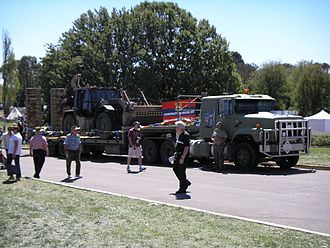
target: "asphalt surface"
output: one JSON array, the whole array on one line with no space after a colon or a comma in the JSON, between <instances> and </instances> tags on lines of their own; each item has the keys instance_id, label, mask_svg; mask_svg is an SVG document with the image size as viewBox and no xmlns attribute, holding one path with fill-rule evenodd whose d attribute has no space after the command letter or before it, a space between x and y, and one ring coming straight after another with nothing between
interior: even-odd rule
<instances>
[{"instance_id":1,"label":"asphalt surface","mask_svg":"<svg viewBox=\"0 0 330 248\"><path fill-rule=\"evenodd\" d=\"M249 173L239 171L229 166L221 173L202 170L196 163L194 167L187 169L187 175L192 184L186 195L175 196L174 192L178 189L178 183L171 168L154 165L146 165L147 171L138 173L138 166L132 166L133 173L127 175L126 168L126 158L120 157L100 156L96 158L89 157L82 159L82 178L74 181L66 181L65 159L61 159L48 157L41 173L42 179L58 182L64 182L68 184L157 201L189 207L201 209L218 213L239 216L284 225L330 234L330 171L318 171L306 169L294 169L284 170L274 167L259 167L255 172ZM28 156L22 156L21 160L22 174L26 176L32 176L34 171L32 158ZM74 175L75 164L72 162L72 174Z\"/></svg>"}]
</instances>

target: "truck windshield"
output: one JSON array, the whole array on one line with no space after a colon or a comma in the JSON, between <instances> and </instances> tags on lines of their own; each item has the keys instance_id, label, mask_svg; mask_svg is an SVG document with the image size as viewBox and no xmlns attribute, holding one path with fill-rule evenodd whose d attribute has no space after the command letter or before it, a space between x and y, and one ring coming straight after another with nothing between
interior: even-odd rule
<instances>
[{"instance_id":1,"label":"truck windshield","mask_svg":"<svg viewBox=\"0 0 330 248\"><path fill-rule=\"evenodd\" d=\"M272 111L277 110L277 107L275 101L271 100L253 100L245 99L243 100L236 100L235 108L235 112L237 113L244 114L249 114L261 112L268 112Z\"/></svg>"},{"instance_id":2,"label":"truck windshield","mask_svg":"<svg viewBox=\"0 0 330 248\"><path fill-rule=\"evenodd\" d=\"M93 102L98 102L102 100L108 100L116 98L118 98L118 95L116 90L110 89L101 89L103 90L98 89L94 89L92 90L91 91L91 98Z\"/></svg>"}]
</instances>

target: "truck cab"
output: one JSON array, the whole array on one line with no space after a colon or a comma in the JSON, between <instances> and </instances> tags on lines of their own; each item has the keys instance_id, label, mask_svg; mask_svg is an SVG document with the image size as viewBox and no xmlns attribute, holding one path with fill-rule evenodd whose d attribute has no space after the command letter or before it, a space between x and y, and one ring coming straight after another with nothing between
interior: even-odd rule
<instances>
[{"instance_id":1,"label":"truck cab","mask_svg":"<svg viewBox=\"0 0 330 248\"><path fill-rule=\"evenodd\" d=\"M298 161L300 154L309 154L310 140L310 130L308 127L308 122L300 116L287 114L279 114L275 99L266 95L259 95L237 94L233 95L211 96L202 98L201 107L201 113L200 136L205 142L209 142L215 126L218 121L222 122L227 133L228 137L225 153L229 161L234 161L237 166L249 170L253 170L259 162L266 160L270 160L274 161L283 168L288 168L295 165ZM192 154L196 156L199 152L193 152L199 150L192 148ZM198 154L206 157L210 154ZM192 146L197 145L194 141ZM199 141L199 146L203 143Z\"/></svg>"}]
</instances>

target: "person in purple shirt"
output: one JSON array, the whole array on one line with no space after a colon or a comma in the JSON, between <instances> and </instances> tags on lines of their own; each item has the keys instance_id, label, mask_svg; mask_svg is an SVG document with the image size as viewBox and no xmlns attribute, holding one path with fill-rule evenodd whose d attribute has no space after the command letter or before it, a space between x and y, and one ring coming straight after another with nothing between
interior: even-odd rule
<instances>
[{"instance_id":1,"label":"person in purple shirt","mask_svg":"<svg viewBox=\"0 0 330 248\"><path fill-rule=\"evenodd\" d=\"M35 131L35 135L31 138L30 143L30 156L33 156L33 158L35 170L34 178L40 178L40 173L45 161L45 158L48 154L48 144L46 139L41 133L41 128L36 126Z\"/></svg>"}]
</instances>

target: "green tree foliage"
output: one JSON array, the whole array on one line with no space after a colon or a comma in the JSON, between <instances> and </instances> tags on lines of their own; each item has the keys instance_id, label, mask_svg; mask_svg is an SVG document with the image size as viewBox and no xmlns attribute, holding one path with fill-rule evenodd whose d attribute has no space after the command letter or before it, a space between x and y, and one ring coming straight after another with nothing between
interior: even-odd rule
<instances>
[{"instance_id":1,"label":"green tree foliage","mask_svg":"<svg viewBox=\"0 0 330 248\"><path fill-rule=\"evenodd\" d=\"M232 52L232 55L233 61L236 65L238 74L239 74L242 80L242 86L245 88L250 88L249 81L248 81L252 73L258 69L258 66L255 64L248 64L244 62L241 55L237 52Z\"/></svg>"},{"instance_id":2,"label":"green tree foliage","mask_svg":"<svg viewBox=\"0 0 330 248\"><path fill-rule=\"evenodd\" d=\"M9 113L9 106L13 105L15 102L17 96L17 92L19 87L19 84L17 68L17 61L15 60L15 56L13 50L11 46L11 40L9 36L8 32L4 31L3 34L3 64L1 68L1 71L3 79L3 99L4 113L6 117Z\"/></svg>"},{"instance_id":3,"label":"green tree foliage","mask_svg":"<svg viewBox=\"0 0 330 248\"><path fill-rule=\"evenodd\" d=\"M28 56L23 56L19 62L18 60L18 74L20 86L17 96L16 103L16 105L21 106L25 106L25 92L26 88L37 87L38 87L37 76L37 70L39 66L37 62L37 58L36 57Z\"/></svg>"},{"instance_id":4,"label":"green tree foliage","mask_svg":"<svg viewBox=\"0 0 330 248\"><path fill-rule=\"evenodd\" d=\"M279 108L284 109L288 109L290 106L290 99L287 80L290 72L290 70L287 65L281 64L277 62L271 62L266 64L265 64L258 70L253 73L252 74L249 80L249 85L253 93L266 94L271 96L276 99L278 104Z\"/></svg>"},{"instance_id":5,"label":"green tree foliage","mask_svg":"<svg viewBox=\"0 0 330 248\"><path fill-rule=\"evenodd\" d=\"M229 51L227 41L218 34L215 28L205 20L198 21L176 4L170 3L145 2L129 10L114 10L110 13L104 8L82 14L74 23L73 27L68 32L64 33L58 45L48 45L47 54L42 60L42 66L40 70L40 81L46 94L53 87L62 87L69 82L74 74L81 73L85 84L94 84L100 86L112 86L121 87L132 93L138 88L142 89L152 102L159 102L166 99L173 99L179 94L198 94L206 91L210 94L218 94L223 92L234 93L240 86L240 81Z\"/></svg>"},{"instance_id":6,"label":"green tree foliage","mask_svg":"<svg viewBox=\"0 0 330 248\"><path fill-rule=\"evenodd\" d=\"M292 92L292 96L294 108L298 110L300 114L304 116L308 116L314 114L323 109L330 110L330 76L328 72L327 73L328 67L322 66L325 64L315 64L308 62L300 62L298 66L294 67L292 73L289 78L290 86L290 91Z\"/></svg>"}]
</instances>

